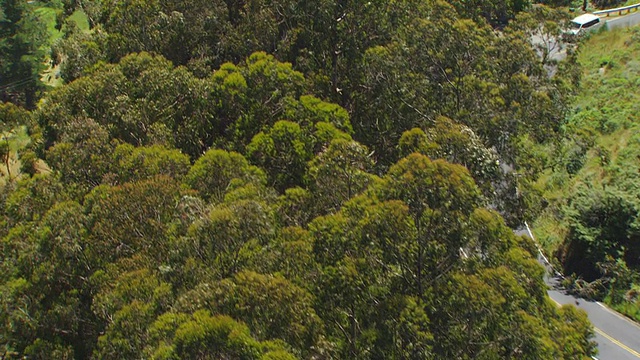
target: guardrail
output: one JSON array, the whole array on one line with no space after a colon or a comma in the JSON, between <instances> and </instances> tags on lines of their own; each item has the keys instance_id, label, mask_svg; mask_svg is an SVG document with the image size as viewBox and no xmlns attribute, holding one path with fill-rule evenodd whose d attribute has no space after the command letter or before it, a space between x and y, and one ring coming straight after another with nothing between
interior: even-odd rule
<instances>
[{"instance_id":1,"label":"guardrail","mask_svg":"<svg viewBox=\"0 0 640 360\"><path fill-rule=\"evenodd\" d=\"M618 13L618 15L622 15L625 10L628 14L629 13L633 10L637 11L640 6L640 2L638 4L617 8L598 11L593 12L594 15L606 15L607 17L614 13Z\"/></svg>"}]
</instances>

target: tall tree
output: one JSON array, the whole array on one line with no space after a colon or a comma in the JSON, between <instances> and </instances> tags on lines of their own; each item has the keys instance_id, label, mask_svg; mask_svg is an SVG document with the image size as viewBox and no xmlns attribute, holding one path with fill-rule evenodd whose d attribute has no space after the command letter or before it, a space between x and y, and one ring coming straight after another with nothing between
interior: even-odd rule
<instances>
[{"instance_id":1,"label":"tall tree","mask_svg":"<svg viewBox=\"0 0 640 360\"><path fill-rule=\"evenodd\" d=\"M252 336L249 327L234 320L230 316L212 315L207 311L201 310L190 315L179 313L167 313L160 317L150 328L152 345L147 348L148 356L153 358L210 359L228 358L235 359L292 360L296 358L286 350L282 344L275 342L260 342Z\"/></svg>"},{"instance_id":2,"label":"tall tree","mask_svg":"<svg viewBox=\"0 0 640 360\"><path fill-rule=\"evenodd\" d=\"M373 162L369 156L367 148L354 141L349 141L341 139L336 139L330 143L329 147L317 156L309 165L309 177L312 182L310 186L318 203L323 207L325 211L332 212L336 211L346 202L366 189L372 180L372 175L369 173L373 167Z\"/></svg>"},{"instance_id":3,"label":"tall tree","mask_svg":"<svg viewBox=\"0 0 640 360\"><path fill-rule=\"evenodd\" d=\"M101 185L95 188L85 197L84 202L90 219L89 234L93 245L85 249L86 256L90 259L93 269L98 270L110 263L122 258L128 258L136 254L141 254L155 260L156 265L166 264L167 259L165 255L169 251L168 234L168 228L176 210L175 204L181 193L178 182L163 175L149 179L116 186Z\"/></svg>"},{"instance_id":4,"label":"tall tree","mask_svg":"<svg viewBox=\"0 0 640 360\"><path fill-rule=\"evenodd\" d=\"M415 153L403 159L391 168L378 189L381 199L404 201L408 207L409 213L415 225L416 235L405 245L412 249L406 262L410 265L415 278L411 285L411 295L424 299L426 288L437 279L453 269L460 260L460 248L465 246L464 230L472 210L480 205L479 191L466 169L459 165L453 165L440 160L432 161L425 156Z\"/></svg>"},{"instance_id":5,"label":"tall tree","mask_svg":"<svg viewBox=\"0 0 640 360\"><path fill-rule=\"evenodd\" d=\"M184 247L190 256L198 260L200 269L205 274L219 278L228 277L244 269L250 268L251 264L256 261L262 247L267 245L274 234L273 213L263 202L255 199L238 199L213 207L205 217L193 223L189 230L186 238L182 239Z\"/></svg>"},{"instance_id":6,"label":"tall tree","mask_svg":"<svg viewBox=\"0 0 640 360\"><path fill-rule=\"evenodd\" d=\"M307 163L312 157L312 147L307 138L298 124L288 121L279 121L266 133L258 133L247 147L247 152L249 157L253 163L267 170L270 185L274 187L281 192L288 188L303 185L304 178L307 168Z\"/></svg>"},{"instance_id":7,"label":"tall tree","mask_svg":"<svg viewBox=\"0 0 640 360\"><path fill-rule=\"evenodd\" d=\"M173 299L171 286L157 278L153 272L145 269L122 273L124 269L118 268L94 275L94 282L98 292L93 298L92 310L104 325L102 333L97 340L97 345L93 356L105 359L118 359L124 357L143 357L142 352L147 343L146 329L155 321L156 317L167 311Z\"/></svg>"},{"instance_id":8,"label":"tall tree","mask_svg":"<svg viewBox=\"0 0 640 360\"><path fill-rule=\"evenodd\" d=\"M191 168L186 176L185 181L189 186L198 191L200 196L205 200L214 203L218 203L222 202L226 193L234 188L251 183L255 183L262 184L266 183L266 176L262 170L249 164L247 160L241 155L235 152L228 152L223 150L211 149L199 158Z\"/></svg>"},{"instance_id":9,"label":"tall tree","mask_svg":"<svg viewBox=\"0 0 640 360\"><path fill-rule=\"evenodd\" d=\"M306 358L319 351L313 348L320 346L319 339L322 328L322 323L312 307L312 298L311 294L280 276L263 275L248 271L242 271L230 278L212 283L202 283L192 290L185 293L176 303L175 311L191 312L202 309L230 316L247 324L253 331L256 337L261 340L276 339L282 339L301 355Z\"/></svg>"},{"instance_id":10,"label":"tall tree","mask_svg":"<svg viewBox=\"0 0 640 360\"><path fill-rule=\"evenodd\" d=\"M37 14L32 6L26 2L18 0L3 0L0 4L0 9L3 16L0 19L0 100L9 101L31 108L35 107L38 94L42 87L39 72L43 70L44 52L43 46L47 40L47 35L43 20L39 19Z\"/></svg>"}]
</instances>

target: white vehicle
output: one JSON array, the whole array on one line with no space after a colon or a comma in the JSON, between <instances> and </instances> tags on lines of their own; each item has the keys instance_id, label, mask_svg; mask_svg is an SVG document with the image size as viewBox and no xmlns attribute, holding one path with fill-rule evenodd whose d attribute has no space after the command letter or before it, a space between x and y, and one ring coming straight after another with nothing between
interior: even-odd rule
<instances>
[{"instance_id":1,"label":"white vehicle","mask_svg":"<svg viewBox=\"0 0 640 360\"><path fill-rule=\"evenodd\" d=\"M575 37L580 35L589 29L593 29L601 25L600 17L593 14L583 14L571 20L571 28L565 31L564 35L568 37Z\"/></svg>"}]
</instances>

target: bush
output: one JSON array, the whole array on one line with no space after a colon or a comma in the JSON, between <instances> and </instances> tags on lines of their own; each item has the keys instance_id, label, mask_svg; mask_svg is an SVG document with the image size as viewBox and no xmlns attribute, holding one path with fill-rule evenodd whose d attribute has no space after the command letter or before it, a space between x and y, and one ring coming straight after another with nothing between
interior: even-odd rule
<instances>
[{"instance_id":1,"label":"bush","mask_svg":"<svg viewBox=\"0 0 640 360\"><path fill-rule=\"evenodd\" d=\"M26 174L33 176L37 172L36 163L38 159L36 155L33 151L30 150L23 152L20 156L21 167L20 168L21 173Z\"/></svg>"},{"instance_id":2,"label":"bush","mask_svg":"<svg viewBox=\"0 0 640 360\"><path fill-rule=\"evenodd\" d=\"M626 1L624 0L592 0L591 2L594 7L601 9L616 7L624 3Z\"/></svg>"},{"instance_id":3,"label":"bush","mask_svg":"<svg viewBox=\"0 0 640 360\"><path fill-rule=\"evenodd\" d=\"M573 1L571 0L542 0L537 2L552 7L563 7L572 5Z\"/></svg>"}]
</instances>

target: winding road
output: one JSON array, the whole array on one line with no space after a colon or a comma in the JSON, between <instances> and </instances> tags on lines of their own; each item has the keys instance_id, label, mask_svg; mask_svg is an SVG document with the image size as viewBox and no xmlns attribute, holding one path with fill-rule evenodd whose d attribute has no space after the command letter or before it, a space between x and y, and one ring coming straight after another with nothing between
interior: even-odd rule
<instances>
[{"instance_id":1,"label":"winding road","mask_svg":"<svg viewBox=\"0 0 640 360\"><path fill-rule=\"evenodd\" d=\"M557 305L571 304L585 311L594 327L595 335L595 340L598 344L599 354L593 359L602 360L640 360L640 326L607 307L603 303L577 298L563 290L557 277L547 277L545 281L549 287L548 295ZM602 16L609 30L633 26L640 24L640 10L624 16L609 18ZM566 55L566 49L561 46L555 46L549 54L549 59L561 61ZM548 261L541 252L539 258L540 263L548 269L548 273L553 273ZM526 229L515 231L519 235L526 235L535 240L527 225ZM533 36L532 43L541 43L542 40ZM550 72L555 71L551 68Z\"/></svg>"},{"instance_id":2,"label":"winding road","mask_svg":"<svg viewBox=\"0 0 640 360\"><path fill-rule=\"evenodd\" d=\"M561 288L558 277L546 277L545 281L549 287L548 294L551 299L559 305L571 304L585 311L594 327L595 333L595 340L598 344L599 353L595 359L602 360L636 360L640 359L640 326L612 310L608 308L602 303L579 298L567 293ZM538 260L549 270L548 273L553 273L548 261L541 252ZM526 235L534 239L533 235L527 225L526 229L515 232L519 235Z\"/></svg>"}]
</instances>

